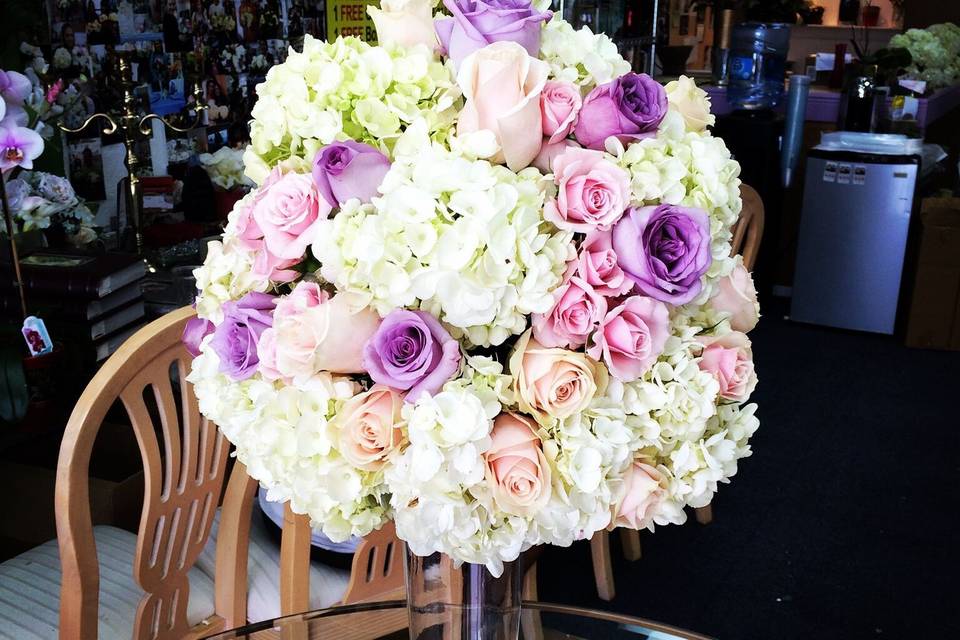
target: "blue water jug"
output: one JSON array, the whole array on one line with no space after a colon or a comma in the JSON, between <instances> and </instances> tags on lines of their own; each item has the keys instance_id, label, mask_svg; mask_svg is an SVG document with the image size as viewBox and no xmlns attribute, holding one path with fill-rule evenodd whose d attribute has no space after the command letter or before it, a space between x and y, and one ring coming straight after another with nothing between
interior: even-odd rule
<instances>
[{"instance_id":1,"label":"blue water jug","mask_svg":"<svg viewBox=\"0 0 960 640\"><path fill-rule=\"evenodd\" d=\"M729 70L728 101L736 108L753 110L773 108L782 100L784 93L785 71L790 35L790 25L749 22L735 26L732 31Z\"/></svg>"}]
</instances>

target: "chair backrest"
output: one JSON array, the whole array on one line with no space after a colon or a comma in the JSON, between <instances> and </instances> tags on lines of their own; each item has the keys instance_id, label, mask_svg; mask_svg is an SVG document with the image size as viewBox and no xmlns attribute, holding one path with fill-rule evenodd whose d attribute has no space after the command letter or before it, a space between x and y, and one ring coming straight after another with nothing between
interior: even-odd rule
<instances>
[{"instance_id":1,"label":"chair backrest","mask_svg":"<svg viewBox=\"0 0 960 640\"><path fill-rule=\"evenodd\" d=\"M234 585L246 585L250 524L258 484L248 474L245 466L238 461L231 472L222 506L216 552L216 611L226 622L228 628L246 624L247 596L245 589L238 589ZM393 522L388 524L366 536L354 555L349 583L340 604L348 604L366 601L400 599L404 597L404 545L396 536ZM288 503L285 508L281 538L280 581L281 615L289 615L309 610L309 577L311 533L308 516L293 513Z\"/></svg>"},{"instance_id":2,"label":"chair backrest","mask_svg":"<svg viewBox=\"0 0 960 640\"><path fill-rule=\"evenodd\" d=\"M126 410L140 448L145 475L143 508L141 514L133 570L135 579L145 592L137 611L133 639L183 638L190 630L186 616L189 587L187 575L208 540L226 470L229 445L213 424L201 416L195 396L185 378L189 372L191 357L180 341L184 325L194 312L187 307L166 315L138 331L103 365L84 390L67 423L59 455L55 495L56 519L62 571L60 614L60 639L97 639L99 572L89 501L89 463L95 439L106 414L119 398ZM179 381L179 394L171 381Z\"/></svg>"},{"instance_id":3,"label":"chair backrest","mask_svg":"<svg viewBox=\"0 0 960 640\"><path fill-rule=\"evenodd\" d=\"M247 577L250 525L257 484L238 460L223 491L230 445L212 423L201 416L191 383L186 381L192 358L180 341L183 329L195 311L190 306L165 315L137 332L104 364L85 389L69 419L60 449L56 490L56 519L62 569L60 639L87 640L97 638L99 573L89 502L89 463L96 436L107 412L119 398L127 411L141 451L145 476L144 498L133 570L135 579L145 591L131 636L137 640L163 640L205 635L246 624ZM403 548L391 523L366 537L355 555L344 603L403 598ZM309 610L310 526L307 516L293 514L287 505L282 533L280 582L282 615ZM187 574L207 543L221 493L223 497L216 552L215 615L191 631L186 618L189 589ZM179 382L179 394L174 391L171 376ZM163 455L157 434L163 434Z\"/></svg>"},{"instance_id":4,"label":"chair backrest","mask_svg":"<svg viewBox=\"0 0 960 640\"><path fill-rule=\"evenodd\" d=\"M743 203L740 216L733 230L732 250L731 255L742 254L744 265L749 271L753 270L762 240L765 215L763 202L756 190L748 185L741 184L740 190Z\"/></svg>"}]
</instances>

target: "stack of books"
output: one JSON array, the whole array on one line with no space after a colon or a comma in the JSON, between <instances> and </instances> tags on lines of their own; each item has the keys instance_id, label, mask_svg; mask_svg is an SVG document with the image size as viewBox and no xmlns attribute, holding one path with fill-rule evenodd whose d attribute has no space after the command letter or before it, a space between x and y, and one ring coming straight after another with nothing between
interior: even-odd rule
<instances>
[{"instance_id":1,"label":"stack of books","mask_svg":"<svg viewBox=\"0 0 960 640\"><path fill-rule=\"evenodd\" d=\"M146 273L145 263L137 255L115 253L93 256L40 252L21 259L21 269L29 313L44 319L53 340L78 353L84 362L99 363L106 359L131 335L145 323L145 308L141 290L141 281ZM12 269L5 269L0 282L0 312L7 319L19 318L21 310Z\"/></svg>"}]
</instances>

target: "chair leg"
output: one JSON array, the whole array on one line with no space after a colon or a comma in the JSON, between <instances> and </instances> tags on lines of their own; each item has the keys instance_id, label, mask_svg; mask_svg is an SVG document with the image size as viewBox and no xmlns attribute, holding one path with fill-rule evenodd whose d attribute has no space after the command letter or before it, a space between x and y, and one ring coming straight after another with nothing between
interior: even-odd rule
<instances>
[{"instance_id":1,"label":"chair leg","mask_svg":"<svg viewBox=\"0 0 960 640\"><path fill-rule=\"evenodd\" d=\"M595 533L590 542L593 567L598 596L604 601L611 601L615 595L615 589L609 541L609 534L605 529Z\"/></svg>"},{"instance_id":2,"label":"chair leg","mask_svg":"<svg viewBox=\"0 0 960 640\"><path fill-rule=\"evenodd\" d=\"M710 524L713 520L713 515L712 504L707 504L709 505L695 509L695 515L696 519L700 524L705 525Z\"/></svg>"},{"instance_id":3,"label":"chair leg","mask_svg":"<svg viewBox=\"0 0 960 640\"><path fill-rule=\"evenodd\" d=\"M543 640L544 638L540 611L521 609L521 623L524 640ZM529 567L524 577L522 594L523 600L532 601L538 601L537 584L537 564L535 563Z\"/></svg>"},{"instance_id":4,"label":"chair leg","mask_svg":"<svg viewBox=\"0 0 960 640\"><path fill-rule=\"evenodd\" d=\"M638 561L642 556L642 552L639 531L634 529L621 528L620 531L623 554L628 561Z\"/></svg>"}]
</instances>

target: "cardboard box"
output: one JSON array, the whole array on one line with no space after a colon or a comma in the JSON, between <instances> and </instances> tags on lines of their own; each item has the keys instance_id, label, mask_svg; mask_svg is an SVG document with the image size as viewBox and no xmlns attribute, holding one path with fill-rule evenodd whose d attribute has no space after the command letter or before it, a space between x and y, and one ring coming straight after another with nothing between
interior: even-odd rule
<instances>
[{"instance_id":1,"label":"cardboard box","mask_svg":"<svg viewBox=\"0 0 960 640\"><path fill-rule=\"evenodd\" d=\"M921 229L914 286L908 317L906 344L910 347L960 350L960 198L928 198L923 201L921 211Z\"/></svg>"}]
</instances>

